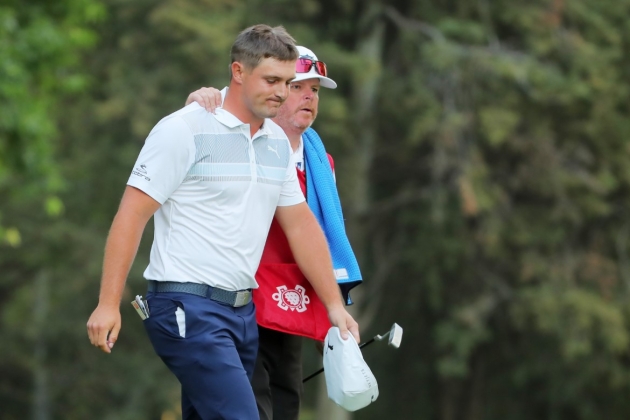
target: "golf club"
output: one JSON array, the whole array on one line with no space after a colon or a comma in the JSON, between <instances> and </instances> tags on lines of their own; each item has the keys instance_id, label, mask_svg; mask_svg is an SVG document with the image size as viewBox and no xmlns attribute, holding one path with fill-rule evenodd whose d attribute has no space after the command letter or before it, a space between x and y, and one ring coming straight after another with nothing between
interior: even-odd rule
<instances>
[{"instance_id":1,"label":"golf club","mask_svg":"<svg viewBox=\"0 0 630 420\"><path fill-rule=\"evenodd\" d=\"M399 348L402 340L403 329L396 323L394 323L391 328L388 332L382 335L377 335L372 338L359 346L360 350L361 349L376 341L382 341L389 336L388 345L395 348ZM304 383L323 372L324 368L320 369L307 377L303 379L303 384Z\"/></svg>"}]
</instances>

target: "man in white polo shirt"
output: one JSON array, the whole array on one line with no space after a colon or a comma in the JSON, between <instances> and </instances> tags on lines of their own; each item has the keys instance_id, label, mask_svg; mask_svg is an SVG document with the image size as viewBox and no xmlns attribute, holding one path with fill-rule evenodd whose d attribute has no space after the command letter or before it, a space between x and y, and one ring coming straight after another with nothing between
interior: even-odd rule
<instances>
[{"instance_id":1,"label":"man in white polo shirt","mask_svg":"<svg viewBox=\"0 0 630 420\"><path fill-rule=\"evenodd\" d=\"M182 413L184 419L248 419L259 418L250 382L256 357L258 334L250 290L257 287L254 277L274 213L286 235L297 262L326 307L332 324L359 340L358 325L345 309L335 280L325 237L305 202L290 159L291 147L282 130L270 120L287 97L289 84L294 77L297 54L293 39L282 28L256 24L239 34L232 48L231 83L222 109L213 116L195 103L161 120L150 133L133 170L107 241L99 302L88 323L88 333L92 344L109 353L117 339L121 324L119 306L126 279L146 223L154 213L155 233L150 262L144 276L149 280L148 304L150 315L144 322L155 351L178 378L182 386Z\"/></svg>"},{"instance_id":2,"label":"man in white polo shirt","mask_svg":"<svg viewBox=\"0 0 630 420\"><path fill-rule=\"evenodd\" d=\"M269 233L256 278L259 287L253 293L259 330L258 356L252 382L261 420L279 419L286 420L297 420L299 416L302 391L302 336L323 342L330 325L325 309L297 265L279 223L273 222ZM302 191L312 193L307 199L311 208L321 208L323 217L320 223L324 228L332 254L342 239L349 244L343 224L333 227L330 217L343 219L342 213L336 211L336 204L339 200L334 181L333 160L325 151L319 137L311 127L318 113L319 95L321 88L334 89L338 86L328 75L327 66L308 48L297 46L299 57L296 63L296 78L292 81L289 95L273 119L288 136L292 149L294 162ZM347 275L344 279L338 279L340 289L346 297L350 289L361 283L362 277L352 250L349 246L343 259L332 259L336 267L345 268ZM220 107L226 90L220 91L214 88L202 88L188 95L187 103L195 101L211 112ZM321 199L313 202L314 192L327 191L327 182L334 199L322 204ZM325 172L319 176L312 168L317 165L319 160ZM321 145L321 156L311 147L315 141ZM293 299L280 299L282 290L286 294L292 294ZM350 257L354 262L354 270L350 262ZM308 176L307 165L312 169Z\"/></svg>"}]
</instances>

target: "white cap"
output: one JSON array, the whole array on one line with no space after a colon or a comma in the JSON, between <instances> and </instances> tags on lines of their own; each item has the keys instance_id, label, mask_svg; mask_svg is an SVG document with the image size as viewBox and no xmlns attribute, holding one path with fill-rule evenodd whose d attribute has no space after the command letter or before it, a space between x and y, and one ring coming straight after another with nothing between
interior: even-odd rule
<instances>
[{"instance_id":1,"label":"white cap","mask_svg":"<svg viewBox=\"0 0 630 420\"><path fill-rule=\"evenodd\" d=\"M374 376L364 360L354 337L350 334L348 340L342 340L338 327L330 327L325 340L323 361L328 397L343 408L349 411L354 411L363 408L377 399L379 394L378 385Z\"/></svg>"},{"instance_id":2,"label":"white cap","mask_svg":"<svg viewBox=\"0 0 630 420\"><path fill-rule=\"evenodd\" d=\"M336 82L329 78L321 75L317 73L315 68L313 65L308 73L296 73L296 77L292 81L298 81L315 78L319 78L321 86L326 88L335 89L337 86ZM299 58L309 58L315 61L318 61L317 56L309 49L302 46L296 46L299 53Z\"/></svg>"}]
</instances>

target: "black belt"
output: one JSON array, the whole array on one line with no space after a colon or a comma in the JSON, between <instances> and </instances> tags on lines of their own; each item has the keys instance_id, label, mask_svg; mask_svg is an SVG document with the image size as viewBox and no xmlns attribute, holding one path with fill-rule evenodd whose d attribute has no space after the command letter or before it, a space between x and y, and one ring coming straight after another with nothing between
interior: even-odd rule
<instances>
[{"instance_id":1,"label":"black belt","mask_svg":"<svg viewBox=\"0 0 630 420\"><path fill-rule=\"evenodd\" d=\"M209 286L205 284L185 282L160 281L148 280L148 291L156 293L169 292L177 292L186 293L208 298L220 302L227 304L234 307L239 307L247 305L252 300L252 294L251 289L238 291L231 291Z\"/></svg>"}]
</instances>

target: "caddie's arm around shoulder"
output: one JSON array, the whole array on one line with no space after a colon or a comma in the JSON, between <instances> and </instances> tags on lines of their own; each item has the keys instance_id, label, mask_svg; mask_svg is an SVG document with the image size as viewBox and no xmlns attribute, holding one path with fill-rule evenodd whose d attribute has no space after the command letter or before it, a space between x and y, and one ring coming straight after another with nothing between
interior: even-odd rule
<instances>
[{"instance_id":1,"label":"caddie's arm around shoulder","mask_svg":"<svg viewBox=\"0 0 630 420\"><path fill-rule=\"evenodd\" d=\"M190 93L185 103L186 106L193 102L197 102L201 106L205 108L209 112L214 113L215 109L222 106L222 100L221 91L215 88L211 87L203 87L191 93Z\"/></svg>"}]
</instances>

